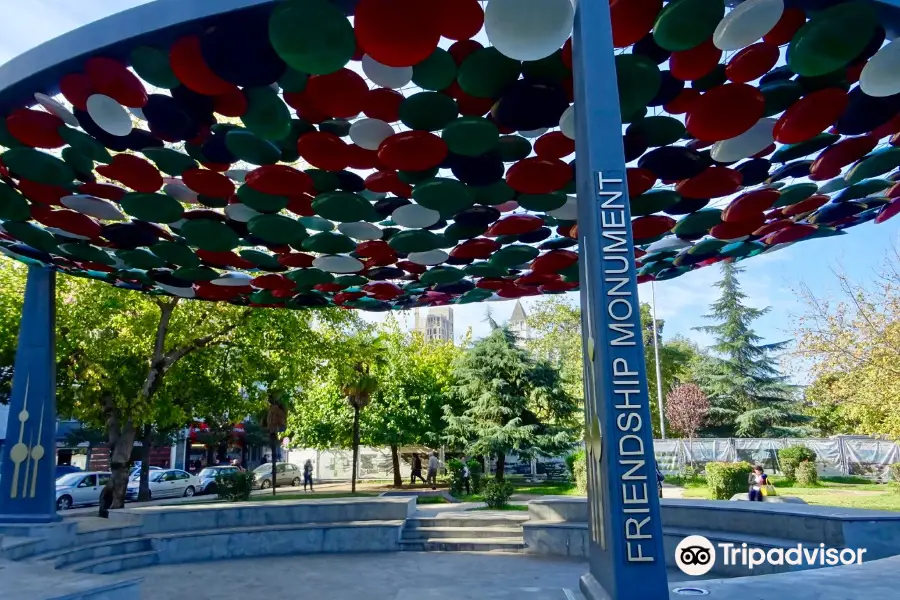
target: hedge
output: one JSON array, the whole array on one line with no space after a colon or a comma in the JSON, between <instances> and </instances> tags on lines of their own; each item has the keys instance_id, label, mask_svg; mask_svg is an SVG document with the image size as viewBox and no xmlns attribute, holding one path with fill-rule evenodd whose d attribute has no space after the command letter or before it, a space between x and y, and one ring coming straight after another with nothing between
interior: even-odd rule
<instances>
[{"instance_id":1,"label":"hedge","mask_svg":"<svg viewBox=\"0 0 900 600\"><path fill-rule=\"evenodd\" d=\"M814 451L804 446L797 445L777 450L781 470L788 481L795 481L796 477L795 473L797 466L801 463L807 461L815 464L816 456Z\"/></svg>"},{"instance_id":2,"label":"hedge","mask_svg":"<svg viewBox=\"0 0 900 600\"><path fill-rule=\"evenodd\" d=\"M747 492L749 476L752 472L752 465L746 462L731 463L717 462L706 463L706 476L708 488L713 499L728 500L736 494Z\"/></svg>"},{"instance_id":3,"label":"hedge","mask_svg":"<svg viewBox=\"0 0 900 600\"><path fill-rule=\"evenodd\" d=\"M814 487L818 485L818 475L815 462L805 461L796 466L795 474L796 483L804 487Z\"/></svg>"}]
</instances>

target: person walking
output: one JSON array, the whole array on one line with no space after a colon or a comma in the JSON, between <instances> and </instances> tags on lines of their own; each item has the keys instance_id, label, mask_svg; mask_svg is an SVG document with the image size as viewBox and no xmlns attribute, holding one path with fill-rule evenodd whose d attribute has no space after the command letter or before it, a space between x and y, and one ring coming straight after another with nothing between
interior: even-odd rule
<instances>
[{"instance_id":1,"label":"person walking","mask_svg":"<svg viewBox=\"0 0 900 600\"><path fill-rule=\"evenodd\" d=\"M308 458L304 463L303 472L303 481L304 491L306 491L307 483L309 486L309 491L314 493L313 484L313 477L312 479L313 465L311 459Z\"/></svg>"},{"instance_id":2,"label":"person walking","mask_svg":"<svg viewBox=\"0 0 900 600\"><path fill-rule=\"evenodd\" d=\"M755 465L752 472L748 478L748 484L749 488L748 493L748 497L749 501L754 501L763 502L764 500L762 492L762 488L767 484L767 477L760 465Z\"/></svg>"},{"instance_id":3,"label":"person walking","mask_svg":"<svg viewBox=\"0 0 900 600\"><path fill-rule=\"evenodd\" d=\"M658 492L658 496L660 499L663 498L663 484L665 477L659 467L658 462L655 462L656 477L657 481Z\"/></svg>"},{"instance_id":4,"label":"person walking","mask_svg":"<svg viewBox=\"0 0 900 600\"><path fill-rule=\"evenodd\" d=\"M430 457L429 456L426 484L430 481L432 486L432 490L436 490L436 481L437 471L439 466L439 462L437 456L437 452L433 451Z\"/></svg>"},{"instance_id":5,"label":"person walking","mask_svg":"<svg viewBox=\"0 0 900 600\"><path fill-rule=\"evenodd\" d=\"M422 462L420 457L418 453L414 453L413 458L411 474L411 485L415 485L417 477L423 483L427 483L425 479L422 475Z\"/></svg>"},{"instance_id":6,"label":"person walking","mask_svg":"<svg viewBox=\"0 0 900 600\"><path fill-rule=\"evenodd\" d=\"M468 464L468 459L464 456L462 459L462 468L461 472L462 478L462 484L466 494L468 495L471 494L471 488L470 483L471 475L470 470Z\"/></svg>"}]
</instances>

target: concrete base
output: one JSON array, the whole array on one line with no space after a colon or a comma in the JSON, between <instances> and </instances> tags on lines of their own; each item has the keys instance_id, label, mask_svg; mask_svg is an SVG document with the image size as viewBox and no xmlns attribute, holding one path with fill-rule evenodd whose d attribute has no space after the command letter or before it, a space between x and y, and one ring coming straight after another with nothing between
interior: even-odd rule
<instances>
[{"instance_id":1,"label":"concrete base","mask_svg":"<svg viewBox=\"0 0 900 600\"><path fill-rule=\"evenodd\" d=\"M582 576L579 583L582 594L585 596L586 600L610 600L610 596L598 581L594 577L592 574L589 573Z\"/></svg>"},{"instance_id":2,"label":"concrete base","mask_svg":"<svg viewBox=\"0 0 900 600\"><path fill-rule=\"evenodd\" d=\"M3 600L140 600L140 578L128 577L109 577L97 578L96 576L49 569L45 566L26 562L0 561L0 577Z\"/></svg>"},{"instance_id":3,"label":"concrete base","mask_svg":"<svg viewBox=\"0 0 900 600\"><path fill-rule=\"evenodd\" d=\"M462 502L446 491L442 490L424 490L420 491L414 490L405 490L401 491L389 491L381 493L378 497L412 497L416 498L421 497L439 497L444 499L447 503L454 504L462 503Z\"/></svg>"},{"instance_id":4,"label":"concrete base","mask_svg":"<svg viewBox=\"0 0 900 600\"><path fill-rule=\"evenodd\" d=\"M791 496L767 496L763 498L763 503L778 504L798 504L807 505L808 503L800 498ZM729 499L732 501L749 501L748 495L745 493L739 493L741 494L736 494Z\"/></svg>"}]
</instances>

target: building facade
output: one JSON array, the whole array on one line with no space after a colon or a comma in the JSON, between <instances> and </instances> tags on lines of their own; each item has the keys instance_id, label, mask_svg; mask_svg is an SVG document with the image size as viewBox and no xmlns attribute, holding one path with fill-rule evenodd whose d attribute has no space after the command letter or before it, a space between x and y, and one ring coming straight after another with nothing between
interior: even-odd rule
<instances>
[{"instance_id":1,"label":"building facade","mask_svg":"<svg viewBox=\"0 0 900 600\"><path fill-rule=\"evenodd\" d=\"M511 333L515 335L519 344L522 345L533 338L532 331L527 320L527 315L520 301L518 299L508 323L508 327Z\"/></svg>"},{"instance_id":2,"label":"building facade","mask_svg":"<svg viewBox=\"0 0 900 600\"><path fill-rule=\"evenodd\" d=\"M452 308L447 306L429 308L427 312L422 309L416 309L415 314L414 330L422 334L426 341L454 341L454 317Z\"/></svg>"}]
</instances>

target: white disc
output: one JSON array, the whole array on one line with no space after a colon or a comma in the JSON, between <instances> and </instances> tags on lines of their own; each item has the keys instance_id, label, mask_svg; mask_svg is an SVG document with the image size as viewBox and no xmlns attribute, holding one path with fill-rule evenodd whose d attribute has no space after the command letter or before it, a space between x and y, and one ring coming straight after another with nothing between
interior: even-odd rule
<instances>
[{"instance_id":1,"label":"white disc","mask_svg":"<svg viewBox=\"0 0 900 600\"><path fill-rule=\"evenodd\" d=\"M449 254L443 250L438 249L424 252L413 252L408 254L408 260L416 264L427 266L433 266L441 264L449 258Z\"/></svg>"},{"instance_id":2,"label":"white disc","mask_svg":"<svg viewBox=\"0 0 900 600\"><path fill-rule=\"evenodd\" d=\"M61 198L60 203L64 206L82 214L99 219L117 221L124 220L128 217L119 210L115 204L107 200L88 195L72 195Z\"/></svg>"},{"instance_id":3,"label":"white disc","mask_svg":"<svg viewBox=\"0 0 900 600\"><path fill-rule=\"evenodd\" d=\"M156 286L172 295L184 298L196 298L196 293L193 287L180 287L172 286L160 283L156 283Z\"/></svg>"},{"instance_id":4,"label":"white disc","mask_svg":"<svg viewBox=\"0 0 900 600\"><path fill-rule=\"evenodd\" d=\"M367 150L376 151L384 140L396 133L391 125L381 120L366 118L355 122L350 126L349 135L352 141L358 146Z\"/></svg>"},{"instance_id":5,"label":"white disc","mask_svg":"<svg viewBox=\"0 0 900 600\"><path fill-rule=\"evenodd\" d=\"M668 236L655 242L646 248L646 252L651 253L666 251L675 251L690 247L693 245L692 243L681 239L675 236Z\"/></svg>"},{"instance_id":6,"label":"white disc","mask_svg":"<svg viewBox=\"0 0 900 600\"><path fill-rule=\"evenodd\" d=\"M345 274L356 273L364 269L364 264L357 259L349 256L339 255L327 255L316 258L313 262L313 267L330 273Z\"/></svg>"},{"instance_id":7,"label":"white disc","mask_svg":"<svg viewBox=\"0 0 900 600\"><path fill-rule=\"evenodd\" d=\"M212 284L225 287L240 287L250 285L251 278L250 276L240 272L228 272L216 279L212 280Z\"/></svg>"},{"instance_id":8,"label":"white disc","mask_svg":"<svg viewBox=\"0 0 900 600\"><path fill-rule=\"evenodd\" d=\"M359 222L352 222L342 223L338 225L338 230L343 234L353 239L366 241L382 239L383 234L382 230L374 224L361 221Z\"/></svg>"},{"instance_id":9,"label":"white disc","mask_svg":"<svg viewBox=\"0 0 900 600\"><path fill-rule=\"evenodd\" d=\"M544 58L559 50L571 35L574 21L574 8L571 0L490 0L485 9L485 31L490 42L497 50L506 56L520 61L532 61Z\"/></svg>"},{"instance_id":10,"label":"white disc","mask_svg":"<svg viewBox=\"0 0 900 600\"><path fill-rule=\"evenodd\" d=\"M238 222L248 222L253 218L262 214L249 206L239 203L227 205L224 211L227 217Z\"/></svg>"},{"instance_id":11,"label":"white disc","mask_svg":"<svg viewBox=\"0 0 900 600\"><path fill-rule=\"evenodd\" d=\"M523 137L530 139L534 139L539 137L548 131L548 128L541 128L541 129L525 131L519 131L518 133Z\"/></svg>"},{"instance_id":12,"label":"white disc","mask_svg":"<svg viewBox=\"0 0 900 600\"><path fill-rule=\"evenodd\" d=\"M87 99L87 111L92 120L102 129L113 136L122 137L129 135L132 130L131 116L127 109L110 97L100 94L94 94Z\"/></svg>"},{"instance_id":13,"label":"white disc","mask_svg":"<svg viewBox=\"0 0 900 600\"><path fill-rule=\"evenodd\" d=\"M163 190L166 194L183 203L194 204L198 203L199 194L190 189L182 183L178 182L179 183L168 183L163 186Z\"/></svg>"},{"instance_id":14,"label":"white disc","mask_svg":"<svg viewBox=\"0 0 900 600\"><path fill-rule=\"evenodd\" d=\"M758 41L765 35L770 32L780 19L784 11L784 0L746 0L732 9L719 23L713 34L713 42L716 47L725 51L740 50Z\"/></svg>"},{"instance_id":15,"label":"white disc","mask_svg":"<svg viewBox=\"0 0 900 600\"><path fill-rule=\"evenodd\" d=\"M411 66L405 67L393 67L381 64L366 54L361 61L363 71L367 78L380 87L392 89L400 89L411 82L413 74L413 69Z\"/></svg>"},{"instance_id":16,"label":"white disc","mask_svg":"<svg viewBox=\"0 0 900 600\"><path fill-rule=\"evenodd\" d=\"M561 116L559 126L562 133L570 139L574 140L576 134L575 105L573 104L567 108Z\"/></svg>"},{"instance_id":17,"label":"white disc","mask_svg":"<svg viewBox=\"0 0 900 600\"><path fill-rule=\"evenodd\" d=\"M417 204L409 204L398 208L392 213L391 218L397 225L412 229L419 229L431 226L439 222L441 217L439 212Z\"/></svg>"},{"instance_id":18,"label":"white disc","mask_svg":"<svg viewBox=\"0 0 900 600\"><path fill-rule=\"evenodd\" d=\"M71 111L62 104L53 98L44 94L36 93L34 95L36 101L47 111L61 119L68 125L75 127L79 127L80 125L77 119Z\"/></svg>"},{"instance_id":19,"label":"white disc","mask_svg":"<svg viewBox=\"0 0 900 600\"><path fill-rule=\"evenodd\" d=\"M229 178L236 182L243 183L249 171L245 169L232 169L225 171L225 175Z\"/></svg>"},{"instance_id":20,"label":"white disc","mask_svg":"<svg viewBox=\"0 0 900 600\"><path fill-rule=\"evenodd\" d=\"M140 108L130 107L128 110L138 119L142 121L146 121L147 120L143 112Z\"/></svg>"},{"instance_id":21,"label":"white disc","mask_svg":"<svg viewBox=\"0 0 900 600\"><path fill-rule=\"evenodd\" d=\"M575 196L568 196L565 205L555 210L546 213L555 218L562 220L576 220L578 211L577 206L577 200Z\"/></svg>"},{"instance_id":22,"label":"white disc","mask_svg":"<svg viewBox=\"0 0 900 600\"><path fill-rule=\"evenodd\" d=\"M773 131L776 120L772 118L763 118L747 131L733 138L716 142L711 149L711 156L715 161L724 163L733 162L752 156L760 152L774 142Z\"/></svg>"},{"instance_id":23,"label":"white disc","mask_svg":"<svg viewBox=\"0 0 900 600\"><path fill-rule=\"evenodd\" d=\"M871 58L863 69L860 76L860 88L866 95L874 97L887 97L900 93L900 41L895 39L881 49Z\"/></svg>"}]
</instances>

